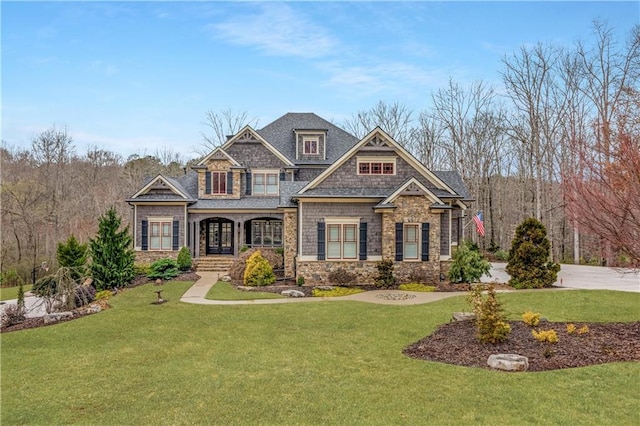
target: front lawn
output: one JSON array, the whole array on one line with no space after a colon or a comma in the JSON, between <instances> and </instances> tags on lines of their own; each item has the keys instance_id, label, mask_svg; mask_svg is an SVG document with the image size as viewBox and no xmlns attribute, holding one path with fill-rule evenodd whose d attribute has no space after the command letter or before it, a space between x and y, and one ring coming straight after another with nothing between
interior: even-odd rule
<instances>
[{"instance_id":1,"label":"front lawn","mask_svg":"<svg viewBox=\"0 0 640 426\"><path fill-rule=\"evenodd\" d=\"M5 288L0 288L0 301L10 300L13 299L17 299L18 295L18 291L19 287L3 287ZM24 292L30 291L32 287L32 285L24 285L23 288Z\"/></svg>"},{"instance_id":2,"label":"front lawn","mask_svg":"<svg viewBox=\"0 0 640 426\"><path fill-rule=\"evenodd\" d=\"M267 299L285 298L286 297L275 293L254 291L245 291L236 289L234 286L227 282L222 281L218 281L215 285L211 287L205 298L213 300L244 300Z\"/></svg>"},{"instance_id":3,"label":"front lawn","mask_svg":"<svg viewBox=\"0 0 640 426\"><path fill-rule=\"evenodd\" d=\"M631 362L535 373L505 373L411 359L401 354L404 347L432 332L438 324L450 321L451 312L468 309L463 296L423 305L394 306L342 301L267 305L192 305L177 301L192 283L175 281L164 286L167 304L153 305L156 287L149 285L133 288L111 299L112 309L59 325L1 335L2 424L461 424L639 424L636 378L640 375L640 363ZM640 294L607 291L513 292L499 296L513 320L526 310L538 311L551 321L639 321Z\"/></svg>"}]
</instances>

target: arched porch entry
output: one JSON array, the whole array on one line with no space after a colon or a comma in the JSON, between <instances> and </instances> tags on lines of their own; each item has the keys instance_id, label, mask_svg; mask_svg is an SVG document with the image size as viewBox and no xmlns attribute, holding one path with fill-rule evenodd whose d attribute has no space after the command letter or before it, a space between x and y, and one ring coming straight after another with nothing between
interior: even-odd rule
<instances>
[{"instance_id":1,"label":"arched porch entry","mask_svg":"<svg viewBox=\"0 0 640 426\"><path fill-rule=\"evenodd\" d=\"M234 255L234 221L223 218L216 217L205 220L205 253L208 255Z\"/></svg>"}]
</instances>

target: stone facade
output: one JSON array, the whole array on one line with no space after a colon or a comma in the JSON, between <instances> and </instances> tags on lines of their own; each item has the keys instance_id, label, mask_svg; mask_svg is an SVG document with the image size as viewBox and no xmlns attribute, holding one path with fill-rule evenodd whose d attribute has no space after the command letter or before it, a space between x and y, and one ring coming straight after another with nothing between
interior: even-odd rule
<instances>
[{"instance_id":1,"label":"stone facade","mask_svg":"<svg viewBox=\"0 0 640 426\"><path fill-rule=\"evenodd\" d=\"M241 162L242 165L251 169L280 169L286 164L271 152L260 142L239 142L232 145L226 150L229 155L237 161Z\"/></svg>"},{"instance_id":2,"label":"stone facade","mask_svg":"<svg viewBox=\"0 0 640 426\"><path fill-rule=\"evenodd\" d=\"M370 261L297 261L297 277L304 277L305 285L325 285L336 284L330 282L328 278L329 274L336 269L343 268L349 272L357 275L355 284L374 284L378 272L377 268L378 262Z\"/></svg>"},{"instance_id":3,"label":"stone facade","mask_svg":"<svg viewBox=\"0 0 640 426\"><path fill-rule=\"evenodd\" d=\"M291 209L284 212L283 228L284 258L285 277L294 277L296 274L295 259L297 252L298 229L297 224L297 210Z\"/></svg>"},{"instance_id":4,"label":"stone facade","mask_svg":"<svg viewBox=\"0 0 640 426\"><path fill-rule=\"evenodd\" d=\"M206 170L198 169L198 198L205 199L238 199L242 197L241 188L242 174L240 169L232 170L231 164L228 160L212 159L206 163L207 168ZM233 175L233 194L205 194L205 183L206 171L216 172L227 172L232 171Z\"/></svg>"},{"instance_id":5,"label":"stone facade","mask_svg":"<svg viewBox=\"0 0 640 426\"><path fill-rule=\"evenodd\" d=\"M150 264L158 260L163 259L170 258L176 260L178 255L179 251L136 251L135 256L135 263L141 263Z\"/></svg>"}]
</instances>

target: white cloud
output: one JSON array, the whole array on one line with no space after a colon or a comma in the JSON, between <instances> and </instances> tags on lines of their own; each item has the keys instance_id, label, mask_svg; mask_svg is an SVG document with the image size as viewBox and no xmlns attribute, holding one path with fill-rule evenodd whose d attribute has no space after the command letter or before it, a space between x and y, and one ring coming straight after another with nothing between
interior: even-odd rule
<instances>
[{"instance_id":1,"label":"white cloud","mask_svg":"<svg viewBox=\"0 0 640 426\"><path fill-rule=\"evenodd\" d=\"M95 60L90 63L88 67L89 71L97 72L103 74L108 77L110 77L119 73L119 69L113 64L100 60Z\"/></svg>"},{"instance_id":2,"label":"white cloud","mask_svg":"<svg viewBox=\"0 0 640 426\"><path fill-rule=\"evenodd\" d=\"M330 54L335 47L335 41L324 29L302 14L295 11L287 4L267 3L258 5L260 10L256 13L239 15L222 22L209 25L208 29L213 33L214 37L223 39L233 44L254 47L268 55L303 57L307 58L324 56Z\"/></svg>"}]
</instances>

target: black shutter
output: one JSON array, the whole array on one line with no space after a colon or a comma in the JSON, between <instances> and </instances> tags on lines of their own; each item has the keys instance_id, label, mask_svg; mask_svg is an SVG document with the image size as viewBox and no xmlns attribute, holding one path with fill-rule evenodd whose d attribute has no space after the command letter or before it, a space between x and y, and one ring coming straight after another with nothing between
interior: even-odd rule
<instances>
[{"instance_id":1,"label":"black shutter","mask_svg":"<svg viewBox=\"0 0 640 426\"><path fill-rule=\"evenodd\" d=\"M226 193L229 194L233 194L233 172L227 172L226 176L227 180L226 184L227 186L226 190L227 189Z\"/></svg>"},{"instance_id":2,"label":"black shutter","mask_svg":"<svg viewBox=\"0 0 640 426\"><path fill-rule=\"evenodd\" d=\"M212 193L211 182L211 173L210 171L206 171L205 174L205 194L210 194Z\"/></svg>"},{"instance_id":3,"label":"black shutter","mask_svg":"<svg viewBox=\"0 0 640 426\"><path fill-rule=\"evenodd\" d=\"M403 259L403 223L396 223L396 243L395 241L396 251L395 260L398 261L402 261Z\"/></svg>"},{"instance_id":4,"label":"black shutter","mask_svg":"<svg viewBox=\"0 0 640 426\"><path fill-rule=\"evenodd\" d=\"M367 224L366 222L362 222L359 229L360 235L359 234L360 239L359 246L359 260L366 260L367 258Z\"/></svg>"},{"instance_id":5,"label":"black shutter","mask_svg":"<svg viewBox=\"0 0 640 426\"><path fill-rule=\"evenodd\" d=\"M251 195L252 193L252 179L251 172L246 172L246 195Z\"/></svg>"},{"instance_id":6,"label":"black shutter","mask_svg":"<svg viewBox=\"0 0 640 426\"><path fill-rule=\"evenodd\" d=\"M285 181L286 179L286 175L284 171L281 171L280 173L279 180L281 181Z\"/></svg>"},{"instance_id":7,"label":"black shutter","mask_svg":"<svg viewBox=\"0 0 640 426\"><path fill-rule=\"evenodd\" d=\"M173 221L173 241L172 250L179 250L179 221Z\"/></svg>"},{"instance_id":8,"label":"black shutter","mask_svg":"<svg viewBox=\"0 0 640 426\"><path fill-rule=\"evenodd\" d=\"M325 240L325 222L318 222L317 225L317 260L325 260L325 253L326 249Z\"/></svg>"},{"instance_id":9,"label":"black shutter","mask_svg":"<svg viewBox=\"0 0 640 426\"><path fill-rule=\"evenodd\" d=\"M146 220L142 220L141 233L142 234L141 239L142 239L141 244L141 248L144 252L148 250L148 221Z\"/></svg>"},{"instance_id":10,"label":"black shutter","mask_svg":"<svg viewBox=\"0 0 640 426\"><path fill-rule=\"evenodd\" d=\"M430 244L429 237L430 223L422 223L422 231L421 252L422 250L421 257L421 261L429 261L429 250Z\"/></svg>"}]
</instances>

